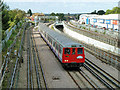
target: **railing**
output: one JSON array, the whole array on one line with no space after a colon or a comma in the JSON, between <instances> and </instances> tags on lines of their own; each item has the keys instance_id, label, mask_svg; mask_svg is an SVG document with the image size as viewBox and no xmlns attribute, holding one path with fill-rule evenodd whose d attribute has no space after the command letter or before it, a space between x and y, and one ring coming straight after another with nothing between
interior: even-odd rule
<instances>
[{"instance_id":1,"label":"railing","mask_svg":"<svg viewBox=\"0 0 120 90\"><path fill-rule=\"evenodd\" d=\"M86 27L85 25L79 25L79 26L77 24L74 24L72 23L75 27L74 27L76 29L76 32L80 32L82 34L91 38L95 39L96 40L103 42L110 45L118 47L118 38L117 38L118 36L116 35L117 37L114 38L104 34L100 34L100 33L98 33L99 30L96 29L91 27L92 28ZM108 33L108 31L105 31L106 33ZM70 28L70 26L68 28ZM96 32L95 31L96 30ZM73 27L72 27L73 28ZM90 29L90 30L89 30ZM94 30L95 29L95 30ZM93 31L92 30L93 30ZM94 32L93 32L94 31ZM112 34L112 33L111 34Z\"/></svg>"},{"instance_id":2,"label":"railing","mask_svg":"<svg viewBox=\"0 0 120 90\"><path fill-rule=\"evenodd\" d=\"M7 42L12 34L13 30L14 30L21 25L20 24L18 21L17 25L15 25L9 32L9 30L8 28L5 32L7 35L5 39L3 40L2 40L1 44L2 42L2 47L0 49L0 54L2 50L5 46L5 42Z\"/></svg>"}]
</instances>

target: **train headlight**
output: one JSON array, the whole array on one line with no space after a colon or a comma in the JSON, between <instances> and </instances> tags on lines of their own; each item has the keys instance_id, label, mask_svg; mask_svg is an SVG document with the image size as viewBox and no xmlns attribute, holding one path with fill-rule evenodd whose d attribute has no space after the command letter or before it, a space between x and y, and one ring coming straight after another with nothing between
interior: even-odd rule
<instances>
[{"instance_id":1,"label":"train headlight","mask_svg":"<svg viewBox=\"0 0 120 90\"><path fill-rule=\"evenodd\" d=\"M65 60L65 62L68 62L68 60Z\"/></svg>"},{"instance_id":2,"label":"train headlight","mask_svg":"<svg viewBox=\"0 0 120 90\"><path fill-rule=\"evenodd\" d=\"M78 56L77 59L83 59L83 57L82 56Z\"/></svg>"}]
</instances>

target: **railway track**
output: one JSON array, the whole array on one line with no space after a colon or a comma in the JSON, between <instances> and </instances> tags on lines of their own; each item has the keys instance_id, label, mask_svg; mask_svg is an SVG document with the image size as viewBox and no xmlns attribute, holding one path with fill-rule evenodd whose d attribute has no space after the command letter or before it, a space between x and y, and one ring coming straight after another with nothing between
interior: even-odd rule
<instances>
[{"instance_id":1,"label":"railway track","mask_svg":"<svg viewBox=\"0 0 120 90\"><path fill-rule=\"evenodd\" d=\"M28 69L27 75L28 79L27 77L27 87L28 89L31 88L33 89L33 82L32 79L33 81L32 76L32 69L31 58L32 60L31 54L31 50L30 37L30 32L31 31L27 30L27 71Z\"/></svg>"},{"instance_id":2,"label":"railway track","mask_svg":"<svg viewBox=\"0 0 120 90\"><path fill-rule=\"evenodd\" d=\"M84 88L90 89L88 88L98 89L100 90L102 88L106 88L115 90L113 89L118 88L118 89L120 88L119 83L120 85L120 81L119 81L103 70L99 67L93 63L91 61L87 60L84 65L83 69L81 68L78 70L67 70L67 72L71 78L78 87L79 89Z\"/></svg>"},{"instance_id":3,"label":"railway track","mask_svg":"<svg viewBox=\"0 0 120 90\"><path fill-rule=\"evenodd\" d=\"M27 83L28 89L33 88L31 89L36 88L43 88L47 89L46 79L45 78L44 73L40 59L38 51L36 45L34 38L33 33L30 29L28 32L28 38L27 36L28 40L28 46L27 44L28 48L28 73L27 77L28 75L27 79L28 77Z\"/></svg>"},{"instance_id":4,"label":"railway track","mask_svg":"<svg viewBox=\"0 0 120 90\"><path fill-rule=\"evenodd\" d=\"M67 71L67 72L71 78L78 87L80 89L84 88L88 89L91 88L96 89L96 88L100 89L100 88L91 78L91 77L86 74L81 70L76 70L74 71Z\"/></svg>"},{"instance_id":5,"label":"railway track","mask_svg":"<svg viewBox=\"0 0 120 90\"><path fill-rule=\"evenodd\" d=\"M119 81L113 77L105 71L93 63L88 59L86 57L86 63L85 61L84 67L98 79L99 79L99 81L103 83L107 88L112 89L116 88L120 88L120 84L119 86L120 82L120 81Z\"/></svg>"}]
</instances>

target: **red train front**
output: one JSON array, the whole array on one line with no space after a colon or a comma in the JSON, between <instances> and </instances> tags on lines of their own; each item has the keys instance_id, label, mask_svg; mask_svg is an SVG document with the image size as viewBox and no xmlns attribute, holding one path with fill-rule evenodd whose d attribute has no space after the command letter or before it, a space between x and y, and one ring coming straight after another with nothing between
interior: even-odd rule
<instances>
[{"instance_id":1,"label":"red train front","mask_svg":"<svg viewBox=\"0 0 120 90\"><path fill-rule=\"evenodd\" d=\"M85 59L84 48L82 47L70 47L66 48L63 48L63 53L62 60L62 64L63 62L65 66L72 67L78 67L82 66L85 61Z\"/></svg>"}]
</instances>

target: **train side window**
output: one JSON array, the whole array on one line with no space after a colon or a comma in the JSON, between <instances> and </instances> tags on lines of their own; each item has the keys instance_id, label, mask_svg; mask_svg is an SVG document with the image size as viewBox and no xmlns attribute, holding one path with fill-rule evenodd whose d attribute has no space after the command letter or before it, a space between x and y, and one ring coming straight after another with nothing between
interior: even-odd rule
<instances>
[{"instance_id":1,"label":"train side window","mask_svg":"<svg viewBox=\"0 0 120 90\"><path fill-rule=\"evenodd\" d=\"M75 48L72 49L72 54L75 54Z\"/></svg>"},{"instance_id":2,"label":"train side window","mask_svg":"<svg viewBox=\"0 0 120 90\"><path fill-rule=\"evenodd\" d=\"M55 47L55 42L53 42L53 47Z\"/></svg>"},{"instance_id":3,"label":"train side window","mask_svg":"<svg viewBox=\"0 0 120 90\"><path fill-rule=\"evenodd\" d=\"M61 45L59 48L59 53L61 53Z\"/></svg>"},{"instance_id":4,"label":"train side window","mask_svg":"<svg viewBox=\"0 0 120 90\"><path fill-rule=\"evenodd\" d=\"M83 48L78 48L77 50L78 54L82 54L83 52Z\"/></svg>"},{"instance_id":5,"label":"train side window","mask_svg":"<svg viewBox=\"0 0 120 90\"><path fill-rule=\"evenodd\" d=\"M70 49L69 48L65 48L65 50L64 54L70 54Z\"/></svg>"},{"instance_id":6,"label":"train side window","mask_svg":"<svg viewBox=\"0 0 120 90\"><path fill-rule=\"evenodd\" d=\"M58 44L56 44L56 49L58 52Z\"/></svg>"}]
</instances>

